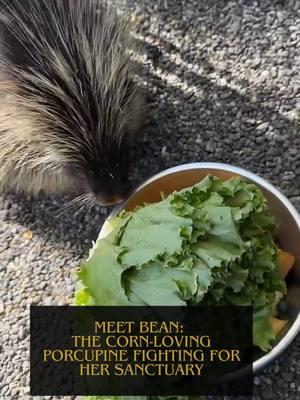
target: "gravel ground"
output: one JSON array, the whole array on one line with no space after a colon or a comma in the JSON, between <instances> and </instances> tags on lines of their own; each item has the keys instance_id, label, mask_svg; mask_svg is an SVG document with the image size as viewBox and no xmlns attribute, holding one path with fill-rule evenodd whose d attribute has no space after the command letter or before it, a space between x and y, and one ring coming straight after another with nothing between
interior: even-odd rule
<instances>
[{"instance_id":1,"label":"gravel ground","mask_svg":"<svg viewBox=\"0 0 300 400\"><path fill-rule=\"evenodd\" d=\"M142 80L147 93L148 115L139 155L133 178L138 182L162 168L193 161L220 161L245 167L267 178L283 191L300 211L300 139L299 134L300 100L300 1L274 1L169 0L136 2L119 0L118 5L130 8L133 22L138 26L137 38L143 47L139 59ZM98 209L74 215L74 210L66 210L61 215L63 200L40 198L32 201L13 195L0 197L0 282L1 348L0 399L29 399L29 304L69 304L74 288L74 271L77 263L84 257L101 227L108 210ZM299 336L278 361L255 378L255 399L300 399L300 338Z\"/></svg>"}]
</instances>

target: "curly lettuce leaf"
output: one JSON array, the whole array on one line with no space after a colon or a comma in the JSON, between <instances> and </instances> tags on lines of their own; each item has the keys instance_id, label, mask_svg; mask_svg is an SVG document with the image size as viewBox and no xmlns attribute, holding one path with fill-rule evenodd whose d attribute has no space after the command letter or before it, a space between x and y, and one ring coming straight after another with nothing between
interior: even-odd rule
<instances>
[{"instance_id":1,"label":"curly lettuce leaf","mask_svg":"<svg viewBox=\"0 0 300 400\"><path fill-rule=\"evenodd\" d=\"M132 266L141 266L155 260L158 257L167 254L171 255L181 252L184 235L189 235L192 230L192 220L188 218L184 218L176 215L172 212L167 201L163 201L159 203L150 204L142 208L133 213L125 229L121 239L120 244L126 251L121 255L121 264Z\"/></svg>"},{"instance_id":2,"label":"curly lettuce leaf","mask_svg":"<svg viewBox=\"0 0 300 400\"><path fill-rule=\"evenodd\" d=\"M264 308L254 314L253 319L253 343L257 346L264 351L268 351L272 348L271 344L275 339L276 335L273 331L271 322L270 317L269 310Z\"/></svg>"},{"instance_id":3,"label":"curly lettuce leaf","mask_svg":"<svg viewBox=\"0 0 300 400\"><path fill-rule=\"evenodd\" d=\"M118 261L119 257L122 252L122 247L112 245L106 238L98 241L96 246L94 248L92 254L86 262L82 264L81 269L78 274L78 276L85 288L85 292L81 292L81 295L77 295L77 301L84 301L85 297L96 305L112 305L112 298L113 300L113 305L129 305L129 302L122 285L121 275L128 267L123 265ZM82 305L85 303L79 303Z\"/></svg>"}]
</instances>

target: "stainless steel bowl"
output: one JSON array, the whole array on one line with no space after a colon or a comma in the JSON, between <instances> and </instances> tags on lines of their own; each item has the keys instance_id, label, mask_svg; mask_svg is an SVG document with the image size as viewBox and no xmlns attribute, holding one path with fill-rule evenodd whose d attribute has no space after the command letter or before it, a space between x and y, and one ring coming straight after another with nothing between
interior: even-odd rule
<instances>
[{"instance_id":1,"label":"stainless steel bowl","mask_svg":"<svg viewBox=\"0 0 300 400\"><path fill-rule=\"evenodd\" d=\"M168 194L176 190L191 186L204 178L208 173L217 176L223 180L229 179L233 176L241 176L258 185L264 193L278 225L277 236L283 249L291 252L296 258L296 264L292 271L288 285L288 290L287 301L293 303L293 307L297 307L297 312L288 320L288 327L281 336L279 336L272 350L267 353L262 353L253 364L254 373L264 367L276 358L292 341L300 331L300 218L299 214L289 200L272 185L261 177L244 169L221 163L191 163L168 169L157 174L140 185L125 202L115 208L110 217L114 216L122 209L130 210L146 202L149 203L161 200L161 192ZM105 222L99 236L100 238L107 235L109 228L109 224Z\"/></svg>"}]
</instances>

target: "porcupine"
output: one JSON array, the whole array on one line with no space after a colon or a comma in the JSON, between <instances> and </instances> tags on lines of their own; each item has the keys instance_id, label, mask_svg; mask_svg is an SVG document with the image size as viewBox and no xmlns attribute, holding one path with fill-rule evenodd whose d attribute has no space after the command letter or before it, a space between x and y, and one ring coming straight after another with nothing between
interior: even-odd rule
<instances>
[{"instance_id":1,"label":"porcupine","mask_svg":"<svg viewBox=\"0 0 300 400\"><path fill-rule=\"evenodd\" d=\"M128 176L130 140L131 134L139 129L142 98L134 80L130 58L131 40L124 21L104 2L96 0L0 0L0 190L22 192L34 196L41 192L49 194L71 192L103 205L111 204L123 198L129 190Z\"/></svg>"}]
</instances>

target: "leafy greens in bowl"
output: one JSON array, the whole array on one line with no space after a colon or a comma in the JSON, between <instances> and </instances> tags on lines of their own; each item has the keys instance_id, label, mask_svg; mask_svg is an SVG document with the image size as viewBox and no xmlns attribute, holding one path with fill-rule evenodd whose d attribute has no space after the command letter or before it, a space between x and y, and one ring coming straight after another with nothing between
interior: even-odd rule
<instances>
[{"instance_id":1,"label":"leafy greens in bowl","mask_svg":"<svg viewBox=\"0 0 300 400\"><path fill-rule=\"evenodd\" d=\"M264 195L256 185L235 177L224 182L215 176L209 175L199 183L172 194L158 202L137 207L134 211L124 211L110 220L110 233L96 242L87 261L81 265L78 275L83 286L76 292L76 304L81 305L223 305L252 305L254 310L253 331L254 345L265 351L271 348L281 322L275 318L277 301L286 293L285 281L279 269L280 252L274 241L275 225Z\"/></svg>"}]
</instances>

